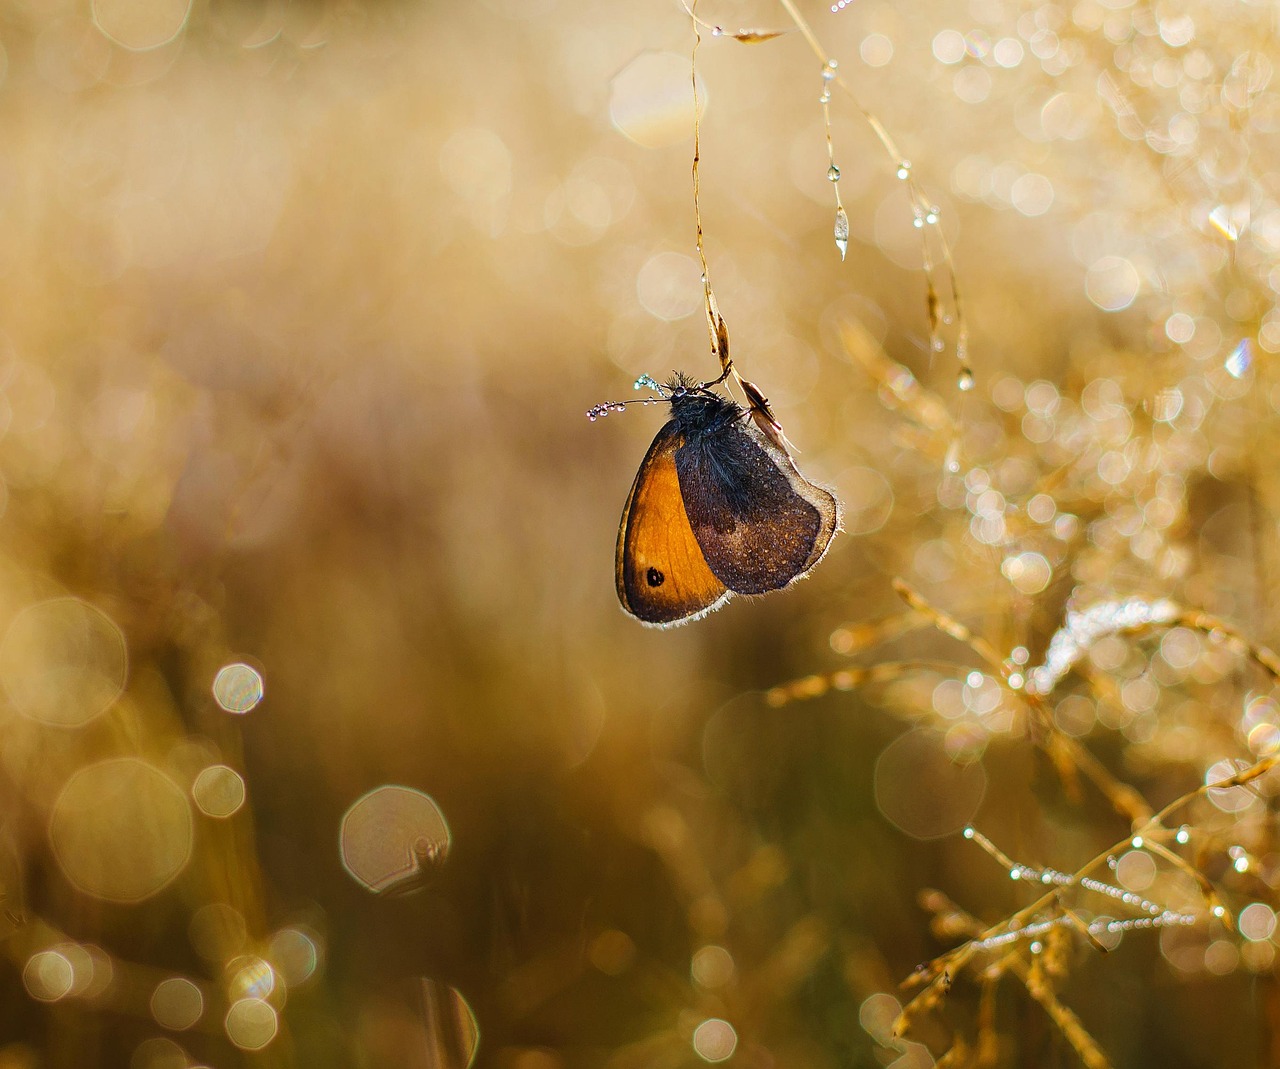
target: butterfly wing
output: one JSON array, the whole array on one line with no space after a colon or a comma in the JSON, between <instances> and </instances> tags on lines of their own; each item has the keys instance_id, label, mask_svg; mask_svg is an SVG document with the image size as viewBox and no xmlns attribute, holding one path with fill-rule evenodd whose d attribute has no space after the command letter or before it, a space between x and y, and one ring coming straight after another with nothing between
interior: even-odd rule
<instances>
[{"instance_id":1,"label":"butterfly wing","mask_svg":"<svg viewBox=\"0 0 1280 1069\"><path fill-rule=\"evenodd\" d=\"M675 461L683 502L695 537L711 571L731 592L754 594L780 589L808 573L825 553L839 524L839 505L831 493L803 478L787 453L752 424L739 421L701 439L688 441L676 450Z\"/></svg>"},{"instance_id":2,"label":"butterfly wing","mask_svg":"<svg viewBox=\"0 0 1280 1069\"><path fill-rule=\"evenodd\" d=\"M674 422L668 422L658 433L641 464L622 515L616 554L616 577L619 600L626 611L644 623L657 626L669 626L698 618L726 603L731 594L708 565L686 513L675 457L684 439Z\"/></svg>"}]
</instances>

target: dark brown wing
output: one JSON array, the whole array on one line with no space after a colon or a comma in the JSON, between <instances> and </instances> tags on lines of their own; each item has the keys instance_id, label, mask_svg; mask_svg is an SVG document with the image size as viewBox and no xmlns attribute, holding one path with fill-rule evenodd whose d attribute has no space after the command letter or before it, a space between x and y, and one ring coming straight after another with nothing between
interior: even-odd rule
<instances>
[{"instance_id":1,"label":"dark brown wing","mask_svg":"<svg viewBox=\"0 0 1280 1069\"><path fill-rule=\"evenodd\" d=\"M674 457L683 440L674 422L668 422L658 433L641 464L622 515L616 553L616 583L622 608L645 624L668 626L693 620L723 605L731 594L709 567L687 517Z\"/></svg>"},{"instance_id":2,"label":"dark brown wing","mask_svg":"<svg viewBox=\"0 0 1280 1069\"><path fill-rule=\"evenodd\" d=\"M830 492L809 482L799 473L789 455L749 422L738 422L700 441L685 444L676 450L675 461L682 496L693 533L713 574L732 591L744 594L757 594L779 589L805 575L824 555L839 524L839 504Z\"/></svg>"}]
</instances>

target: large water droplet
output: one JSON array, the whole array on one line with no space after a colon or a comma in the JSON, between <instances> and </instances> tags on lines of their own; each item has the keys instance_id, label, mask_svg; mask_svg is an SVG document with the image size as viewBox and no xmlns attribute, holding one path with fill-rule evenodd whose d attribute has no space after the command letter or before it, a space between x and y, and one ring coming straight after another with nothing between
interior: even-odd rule
<instances>
[{"instance_id":1,"label":"large water droplet","mask_svg":"<svg viewBox=\"0 0 1280 1069\"><path fill-rule=\"evenodd\" d=\"M849 220L843 207L838 207L836 213L834 232L835 243L840 253L842 263L845 259L848 245L849 233Z\"/></svg>"}]
</instances>

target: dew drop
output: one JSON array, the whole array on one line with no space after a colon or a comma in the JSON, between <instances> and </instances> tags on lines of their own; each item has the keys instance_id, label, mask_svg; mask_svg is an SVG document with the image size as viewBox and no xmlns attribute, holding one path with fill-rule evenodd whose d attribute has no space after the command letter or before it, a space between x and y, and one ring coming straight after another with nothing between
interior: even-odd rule
<instances>
[{"instance_id":1,"label":"dew drop","mask_svg":"<svg viewBox=\"0 0 1280 1069\"><path fill-rule=\"evenodd\" d=\"M834 183L839 181L840 177L840 170L836 165L832 164L829 168L827 173L827 177L829 181Z\"/></svg>"},{"instance_id":2,"label":"dew drop","mask_svg":"<svg viewBox=\"0 0 1280 1069\"><path fill-rule=\"evenodd\" d=\"M1239 240L1240 228L1231 210L1227 205L1219 204L1209 214L1209 221L1224 237L1233 242Z\"/></svg>"},{"instance_id":3,"label":"dew drop","mask_svg":"<svg viewBox=\"0 0 1280 1069\"><path fill-rule=\"evenodd\" d=\"M830 81L835 78L838 65L837 61L833 59L829 59L824 65L822 71L822 77L824 81Z\"/></svg>"},{"instance_id":4,"label":"dew drop","mask_svg":"<svg viewBox=\"0 0 1280 1069\"><path fill-rule=\"evenodd\" d=\"M1252 348L1250 340L1246 338L1240 341L1224 362L1224 368L1231 376L1237 379L1242 378L1249 369L1252 363Z\"/></svg>"},{"instance_id":5,"label":"dew drop","mask_svg":"<svg viewBox=\"0 0 1280 1069\"><path fill-rule=\"evenodd\" d=\"M959 389L966 392L972 389L975 383L973 372L967 367L962 367L958 377L957 384Z\"/></svg>"},{"instance_id":6,"label":"dew drop","mask_svg":"<svg viewBox=\"0 0 1280 1069\"><path fill-rule=\"evenodd\" d=\"M824 88L819 98L819 103L825 105L831 102L832 97L829 89Z\"/></svg>"},{"instance_id":7,"label":"dew drop","mask_svg":"<svg viewBox=\"0 0 1280 1069\"><path fill-rule=\"evenodd\" d=\"M835 221L834 234L835 243L840 253L842 263L845 259L848 245L849 233L849 221L843 206L837 208Z\"/></svg>"},{"instance_id":8,"label":"dew drop","mask_svg":"<svg viewBox=\"0 0 1280 1069\"><path fill-rule=\"evenodd\" d=\"M899 162L896 174L897 177L902 180L909 178L912 166L910 161L904 159Z\"/></svg>"}]
</instances>

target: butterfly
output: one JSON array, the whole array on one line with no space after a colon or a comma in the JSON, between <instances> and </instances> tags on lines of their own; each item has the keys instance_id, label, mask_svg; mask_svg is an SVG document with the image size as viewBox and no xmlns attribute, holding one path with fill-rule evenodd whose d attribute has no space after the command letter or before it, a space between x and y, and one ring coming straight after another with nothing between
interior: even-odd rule
<instances>
[{"instance_id":1,"label":"butterfly","mask_svg":"<svg viewBox=\"0 0 1280 1069\"><path fill-rule=\"evenodd\" d=\"M747 408L678 374L663 387L647 379L670 405L671 418L658 432L641 464L622 513L616 551L617 594L625 611L646 625L668 627L696 620L723 606L734 594L760 594L783 588L808 574L825 553L839 525L840 506L832 493L801 476L762 394L743 379L751 407Z\"/></svg>"}]
</instances>

